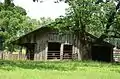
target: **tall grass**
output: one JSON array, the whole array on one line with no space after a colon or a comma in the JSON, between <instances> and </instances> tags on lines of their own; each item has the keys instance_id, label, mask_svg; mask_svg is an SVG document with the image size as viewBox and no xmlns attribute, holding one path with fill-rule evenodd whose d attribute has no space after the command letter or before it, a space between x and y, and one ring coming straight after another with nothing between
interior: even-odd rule
<instances>
[{"instance_id":1,"label":"tall grass","mask_svg":"<svg viewBox=\"0 0 120 79\"><path fill-rule=\"evenodd\" d=\"M63 71L76 70L83 67L89 67L104 68L119 68L120 67L119 64L113 63L106 63L100 62L86 61L14 61L4 60L0 60L0 68L3 68L8 66L8 71L10 66L11 67L12 67L13 70L15 66L16 67L17 67L25 69L37 69L42 70L40 69L44 70L42 69L49 70L58 70Z\"/></svg>"},{"instance_id":2,"label":"tall grass","mask_svg":"<svg viewBox=\"0 0 120 79\"><path fill-rule=\"evenodd\" d=\"M101 62L85 61L54 61L14 61L4 60L0 60L0 79L119 79L120 77L120 66L118 62L118 64L114 63L105 63Z\"/></svg>"}]
</instances>

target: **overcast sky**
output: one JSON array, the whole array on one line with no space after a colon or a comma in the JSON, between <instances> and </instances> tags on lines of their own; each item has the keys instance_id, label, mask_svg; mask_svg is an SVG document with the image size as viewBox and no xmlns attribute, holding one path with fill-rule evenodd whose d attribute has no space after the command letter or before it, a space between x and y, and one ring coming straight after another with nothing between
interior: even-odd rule
<instances>
[{"instance_id":1,"label":"overcast sky","mask_svg":"<svg viewBox=\"0 0 120 79\"><path fill-rule=\"evenodd\" d=\"M32 18L39 19L41 17L50 17L54 19L55 18L61 15L64 15L65 13L65 8L69 7L68 6L68 5L62 2L63 3L56 3L52 2L55 0L45 0L45 2L41 3L40 2L36 3L38 2L33 2L33 0L14 0L15 5L17 5L23 7L27 12L29 17L30 16ZM0 0L0 1L4 1L2 0Z\"/></svg>"}]
</instances>

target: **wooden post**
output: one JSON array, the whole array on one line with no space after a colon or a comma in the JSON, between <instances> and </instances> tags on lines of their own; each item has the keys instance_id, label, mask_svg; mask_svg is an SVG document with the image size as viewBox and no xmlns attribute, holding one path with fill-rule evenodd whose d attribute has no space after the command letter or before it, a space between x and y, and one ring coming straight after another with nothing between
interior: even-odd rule
<instances>
[{"instance_id":1,"label":"wooden post","mask_svg":"<svg viewBox=\"0 0 120 79\"><path fill-rule=\"evenodd\" d=\"M45 60L47 60L48 48L48 42L46 42L45 47Z\"/></svg>"},{"instance_id":2,"label":"wooden post","mask_svg":"<svg viewBox=\"0 0 120 79\"><path fill-rule=\"evenodd\" d=\"M63 52L64 44L62 42L60 49L60 60L64 59L63 58Z\"/></svg>"},{"instance_id":3,"label":"wooden post","mask_svg":"<svg viewBox=\"0 0 120 79\"><path fill-rule=\"evenodd\" d=\"M40 55L39 53L40 57L40 60L43 60L43 55L41 49L42 51L42 47L40 46L42 46L39 42L39 47Z\"/></svg>"},{"instance_id":4,"label":"wooden post","mask_svg":"<svg viewBox=\"0 0 120 79\"><path fill-rule=\"evenodd\" d=\"M72 59L75 59L76 58L76 54L74 48L74 44L72 47Z\"/></svg>"},{"instance_id":5,"label":"wooden post","mask_svg":"<svg viewBox=\"0 0 120 79\"><path fill-rule=\"evenodd\" d=\"M75 50L76 50L77 59L80 60L82 60L82 56L81 49L82 51L81 47L82 48L80 45L80 42L77 38L77 46Z\"/></svg>"},{"instance_id":6,"label":"wooden post","mask_svg":"<svg viewBox=\"0 0 120 79\"><path fill-rule=\"evenodd\" d=\"M0 59L3 59L3 51L0 51Z\"/></svg>"},{"instance_id":7,"label":"wooden post","mask_svg":"<svg viewBox=\"0 0 120 79\"><path fill-rule=\"evenodd\" d=\"M1 54L1 59L5 58L3 56L3 51Z\"/></svg>"},{"instance_id":8,"label":"wooden post","mask_svg":"<svg viewBox=\"0 0 120 79\"><path fill-rule=\"evenodd\" d=\"M18 55L20 61L21 58L22 52L22 46L20 46L19 57Z\"/></svg>"}]
</instances>

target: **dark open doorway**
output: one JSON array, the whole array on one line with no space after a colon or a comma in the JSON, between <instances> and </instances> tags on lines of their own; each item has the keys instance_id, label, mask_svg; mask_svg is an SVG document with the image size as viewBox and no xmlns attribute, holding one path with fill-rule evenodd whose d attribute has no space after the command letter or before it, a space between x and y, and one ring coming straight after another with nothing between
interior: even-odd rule
<instances>
[{"instance_id":1,"label":"dark open doorway","mask_svg":"<svg viewBox=\"0 0 120 79\"><path fill-rule=\"evenodd\" d=\"M47 59L60 59L60 48L61 44L56 42L49 42L48 44L48 48Z\"/></svg>"},{"instance_id":2,"label":"dark open doorway","mask_svg":"<svg viewBox=\"0 0 120 79\"><path fill-rule=\"evenodd\" d=\"M111 48L112 47L106 46L92 46L92 53L91 51L92 56L92 60L99 61L110 62L111 60L112 53Z\"/></svg>"},{"instance_id":3,"label":"dark open doorway","mask_svg":"<svg viewBox=\"0 0 120 79\"><path fill-rule=\"evenodd\" d=\"M35 45L36 44L31 43L29 44L24 45L27 47L26 54L28 60L34 60L34 55L35 51L34 53Z\"/></svg>"},{"instance_id":4,"label":"dark open doorway","mask_svg":"<svg viewBox=\"0 0 120 79\"><path fill-rule=\"evenodd\" d=\"M72 59L72 45L64 45L63 54L63 59Z\"/></svg>"}]
</instances>

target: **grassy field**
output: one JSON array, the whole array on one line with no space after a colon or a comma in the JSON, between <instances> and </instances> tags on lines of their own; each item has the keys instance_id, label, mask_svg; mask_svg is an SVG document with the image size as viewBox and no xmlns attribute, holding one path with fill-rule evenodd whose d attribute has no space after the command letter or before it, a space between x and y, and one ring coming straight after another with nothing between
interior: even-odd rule
<instances>
[{"instance_id":1,"label":"grassy field","mask_svg":"<svg viewBox=\"0 0 120 79\"><path fill-rule=\"evenodd\" d=\"M4 60L0 60L0 79L120 79L120 66L119 64L111 63L104 63L96 62L86 61L82 62L78 61L49 61L45 62L31 61L12 61Z\"/></svg>"}]
</instances>

